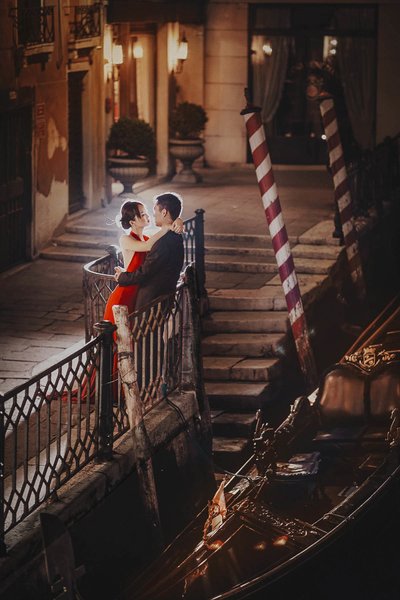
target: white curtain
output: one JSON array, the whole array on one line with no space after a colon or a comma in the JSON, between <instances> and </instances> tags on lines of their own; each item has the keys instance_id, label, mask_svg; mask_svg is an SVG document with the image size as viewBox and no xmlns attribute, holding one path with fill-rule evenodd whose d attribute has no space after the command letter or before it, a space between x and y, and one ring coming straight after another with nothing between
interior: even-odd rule
<instances>
[{"instance_id":1,"label":"white curtain","mask_svg":"<svg viewBox=\"0 0 400 600\"><path fill-rule=\"evenodd\" d=\"M282 95L284 84L286 78L290 38L285 36L253 35L251 49L253 81L253 102L262 108L262 118L264 123L270 123L276 114ZM278 7L264 6L259 8L255 25L260 30L264 29L285 28L290 26L290 9L286 7Z\"/></svg>"},{"instance_id":2,"label":"white curtain","mask_svg":"<svg viewBox=\"0 0 400 600\"><path fill-rule=\"evenodd\" d=\"M374 144L375 89L375 40L371 37L338 37L337 56L341 79L348 113L355 139L362 149L372 148ZM337 13L338 25L344 29L349 25L354 29L355 19L361 31L370 28L370 11L357 10L345 8L341 8Z\"/></svg>"},{"instance_id":3,"label":"white curtain","mask_svg":"<svg viewBox=\"0 0 400 600\"><path fill-rule=\"evenodd\" d=\"M287 69L289 46L290 38L285 36L267 36L257 35L252 37L252 45L253 87L253 97L254 103L262 108L262 119L265 124L271 122L275 115L280 102L287 73ZM264 46L270 54L264 51Z\"/></svg>"}]
</instances>

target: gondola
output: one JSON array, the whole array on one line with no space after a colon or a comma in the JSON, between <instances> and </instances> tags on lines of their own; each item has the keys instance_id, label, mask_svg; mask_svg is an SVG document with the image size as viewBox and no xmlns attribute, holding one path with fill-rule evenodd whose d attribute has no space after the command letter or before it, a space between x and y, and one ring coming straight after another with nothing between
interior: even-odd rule
<instances>
[{"instance_id":1,"label":"gondola","mask_svg":"<svg viewBox=\"0 0 400 600\"><path fill-rule=\"evenodd\" d=\"M397 297L362 334L340 361L329 368L324 374L317 390L310 395L297 398L283 422L275 429L263 423L259 412L253 440L254 454L228 482L223 482L207 508L195 518L145 571L125 588L121 598L140 600L205 600L279 597L267 594L273 586L319 561L332 545L345 541L357 527L369 522L375 508L385 512L385 499L393 498L393 490L399 486L400 461L400 305ZM353 597L344 588L340 597Z\"/></svg>"}]
</instances>

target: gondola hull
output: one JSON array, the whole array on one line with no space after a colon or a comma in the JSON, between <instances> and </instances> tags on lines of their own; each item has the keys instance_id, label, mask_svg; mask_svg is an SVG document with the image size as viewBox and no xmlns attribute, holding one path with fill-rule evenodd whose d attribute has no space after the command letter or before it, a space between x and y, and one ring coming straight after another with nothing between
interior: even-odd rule
<instances>
[{"instance_id":1,"label":"gondola hull","mask_svg":"<svg viewBox=\"0 0 400 600\"><path fill-rule=\"evenodd\" d=\"M339 585L340 573L355 574L361 557L371 553L380 535L383 546L390 537L391 528L398 527L400 519L400 308L398 299L360 338L345 357L325 374L317 391L309 396L297 399L287 417L275 431L259 422L254 437L254 455L225 486L226 516L224 505L220 500L197 516L152 565L126 587L120 598L140 600L196 600L289 597L289 590L296 590L296 598L339 597L363 598L384 597L373 591L366 573L363 580L348 577Z\"/></svg>"}]
</instances>

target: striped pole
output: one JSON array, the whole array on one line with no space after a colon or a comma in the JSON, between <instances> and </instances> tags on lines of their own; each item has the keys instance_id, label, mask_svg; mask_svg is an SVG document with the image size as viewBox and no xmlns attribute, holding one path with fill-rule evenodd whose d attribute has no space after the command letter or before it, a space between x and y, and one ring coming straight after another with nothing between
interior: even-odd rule
<instances>
[{"instance_id":1,"label":"striped pole","mask_svg":"<svg viewBox=\"0 0 400 600\"><path fill-rule=\"evenodd\" d=\"M342 228L345 247L350 270L350 274L356 289L357 296L361 299L365 298L366 292L363 272L361 262L357 234L355 227L346 167L344 159L344 155L339 133L336 113L333 98L329 96L324 96L321 94L319 98L320 105L320 109L328 147L330 167L333 179L335 199L337 204Z\"/></svg>"},{"instance_id":2,"label":"striped pole","mask_svg":"<svg viewBox=\"0 0 400 600\"><path fill-rule=\"evenodd\" d=\"M287 233L282 214L277 188L274 179L270 157L259 107L250 106L246 90L247 107L240 112L244 117L258 182L273 248L287 305L291 327L301 369L309 388L313 389L317 383L317 373L313 354L309 339L303 305Z\"/></svg>"}]
</instances>

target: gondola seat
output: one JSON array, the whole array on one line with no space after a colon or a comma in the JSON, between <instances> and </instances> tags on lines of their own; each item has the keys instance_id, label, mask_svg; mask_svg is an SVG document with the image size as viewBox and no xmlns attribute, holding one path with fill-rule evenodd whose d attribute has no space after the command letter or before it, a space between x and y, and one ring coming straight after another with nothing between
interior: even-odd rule
<instances>
[{"instance_id":1,"label":"gondola seat","mask_svg":"<svg viewBox=\"0 0 400 600\"><path fill-rule=\"evenodd\" d=\"M400 371L398 365L386 367L378 372L364 373L354 367L339 364L325 376L319 390L317 401L320 413L322 428L324 432L317 436L316 441L350 441L367 437L378 441L384 438L390 423L390 414L395 407L400 408Z\"/></svg>"}]
</instances>

